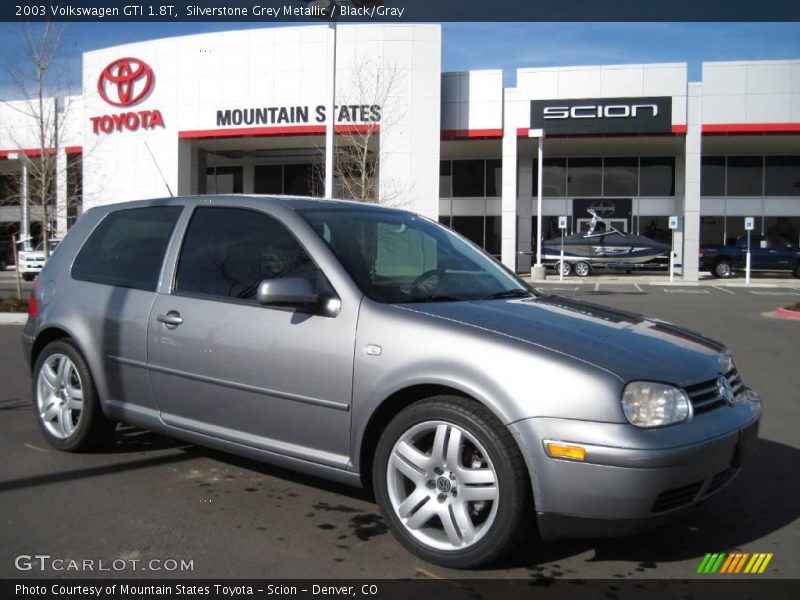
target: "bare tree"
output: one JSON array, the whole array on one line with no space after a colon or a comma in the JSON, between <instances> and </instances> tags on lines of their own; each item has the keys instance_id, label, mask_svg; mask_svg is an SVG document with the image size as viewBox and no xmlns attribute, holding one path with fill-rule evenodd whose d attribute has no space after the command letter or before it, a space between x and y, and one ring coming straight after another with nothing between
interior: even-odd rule
<instances>
[{"instance_id":1,"label":"bare tree","mask_svg":"<svg viewBox=\"0 0 800 600\"><path fill-rule=\"evenodd\" d=\"M400 195L388 181L381 182L380 157L380 129L403 118L402 111L391 105L393 95L405 74L393 64L389 64L377 59L366 58L356 64L342 90L338 92L336 114L332 116L337 127L334 175L339 197L363 202L395 204ZM318 161L314 164L312 189L318 189L324 180L324 162Z\"/></svg>"},{"instance_id":2,"label":"bare tree","mask_svg":"<svg viewBox=\"0 0 800 600\"><path fill-rule=\"evenodd\" d=\"M80 169L69 168L69 160L59 161L58 157L63 153L61 136L63 125L71 104L66 97L59 106L59 96L65 94L68 90L66 69L61 68L60 59L64 25L47 22L39 24L26 24L20 28L21 47L25 53L26 62L10 63L7 59L5 67L19 99L15 101L3 100L4 104L21 115L35 138L35 146L31 146L31 140L18 133L11 133L12 141L21 149L20 156L27 172L27 182L20 184L16 195L21 205L27 201L32 217L41 219L44 253L49 258L52 220L57 217L56 188L60 178L66 181L65 200L60 209L66 211L77 202L80 190ZM27 231L20 234L21 239L31 234Z\"/></svg>"}]
</instances>

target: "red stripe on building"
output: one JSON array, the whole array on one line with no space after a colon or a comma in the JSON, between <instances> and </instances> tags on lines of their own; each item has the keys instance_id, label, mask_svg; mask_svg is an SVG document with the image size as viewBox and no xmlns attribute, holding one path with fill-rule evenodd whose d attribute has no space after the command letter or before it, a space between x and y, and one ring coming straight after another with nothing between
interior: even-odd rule
<instances>
[{"instance_id":1,"label":"red stripe on building","mask_svg":"<svg viewBox=\"0 0 800 600\"><path fill-rule=\"evenodd\" d=\"M241 137L284 136L313 135L324 135L326 130L325 125L302 125L301 126L261 127L216 129L182 131L178 134L180 139L220 138ZM372 124L370 125L337 125L334 130L338 134L363 134L380 132L380 125Z\"/></svg>"},{"instance_id":2,"label":"red stripe on building","mask_svg":"<svg viewBox=\"0 0 800 600\"><path fill-rule=\"evenodd\" d=\"M67 146L65 149L66 154L70 155L71 154L82 154L83 150L82 146Z\"/></svg>"},{"instance_id":3,"label":"red stripe on building","mask_svg":"<svg viewBox=\"0 0 800 600\"><path fill-rule=\"evenodd\" d=\"M497 139L502 138L503 132L502 128L493 129L474 129L452 130L441 130L441 140L444 141L474 139Z\"/></svg>"},{"instance_id":4,"label":"red stripe on building","mask_svg":"<svg viewBox=\"0 0 800 600\"><path fill-rule=\"evenodd\" d=\"M702 127L702 132L712 134L731 134L744 133L748 134L769 133L796 133L800 132L800 123L750 123L746 124L704 124Z\"/></svg>"},{"instance_id":5,"label":"red stripe on building","mask_svg":"<svg viewBox=\"0 0 800 600\"><path fill-rule=\"evenodd\" d=\"M26 156L31 158L40 156L42 153L41 149L35 148L33 149L24 149L4 150L0 150L0 158L7 159L12 154L17 154L15 155L23 154ZM47 155L51 156L55 154L55 148L48 148L43 152Z\"/></svg>"},{"instance_id":6,"label":"red stripe on building","mask_svg":"<svg viewBox=\"0 0 800 600\"><path fill-rule=\"evenodd\" d=\"M687 125L673 125L672 128L672 133L675 134L686 134L688 129Z\"/></svg>"}]
</instances>

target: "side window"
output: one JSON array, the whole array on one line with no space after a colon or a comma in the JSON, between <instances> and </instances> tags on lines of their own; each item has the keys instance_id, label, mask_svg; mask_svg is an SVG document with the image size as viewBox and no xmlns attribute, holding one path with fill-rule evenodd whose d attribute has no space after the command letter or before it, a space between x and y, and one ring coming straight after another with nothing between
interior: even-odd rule
<instances>
[{"instance_id":1,"label":"side window","mask_svg":"<svg viewBox=\"0 0 800 600\"><path fill-rule=\"evenodd\" d=\"M194 294L255 302L259 283L264 280L281 277L301 277L308 280L314 290L318 290L319 271L309 256L286 227L273 218L255 210L217 207L202 207L195 210L187 230L178 264L175 289L177 293Z\"/></svg>"},{"instance_id":2,"label":"side window","mask_svg":"<svg viewBox=\"0 0 800 600\"><path fill-rule=\"evenodd\" d=\"M109 285L155 291L168 243L178 218L182 210L182 206L160 206L120 210L109 213L90 235L75 259L71 273L74 279Z\"/></svg>"}]
</instances>

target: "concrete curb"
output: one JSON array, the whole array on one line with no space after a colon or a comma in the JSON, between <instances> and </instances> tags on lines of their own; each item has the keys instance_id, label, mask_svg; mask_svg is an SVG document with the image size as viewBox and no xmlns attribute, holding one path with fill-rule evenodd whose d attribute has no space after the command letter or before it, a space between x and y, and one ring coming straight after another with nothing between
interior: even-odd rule
<instances>
[{"instance_id":1,"label":"concrete curb","mask_svg":"<svg viewBox=\"0 0 800 600\"><path fill-rule=\"evenodd\" d=\"M27 313L20 313L0 312L0 325L24 325L27 321L28 317Z\"/></svg>"},{"instance_id":2,"label":"concrete curb","mask_svg":"<svg viewBox=\"0 0 800 600\"><path fill-rule=\"evenodd\" d=\"M796 320L800 321L800 311L790 310L783 307L779 307L775 312L776 316L779 318L789 320Z\"/></svg>"}]
</instances>

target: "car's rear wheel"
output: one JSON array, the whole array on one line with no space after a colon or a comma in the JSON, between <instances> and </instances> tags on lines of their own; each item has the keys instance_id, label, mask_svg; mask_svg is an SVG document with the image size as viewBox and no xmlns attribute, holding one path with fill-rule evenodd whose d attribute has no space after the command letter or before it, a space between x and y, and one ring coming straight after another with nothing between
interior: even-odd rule
<instances>
[{"instance_id":1,"label":"car's rear wheel","mask_svg":"<svg viewBox=\"0 0 800 600\"><path fill-rule=\"evenodd\" d=\"M795 267L793 271L793 275L797 278L800 278L800 263L798 263Z\"/></svg>"},{"instance_id":2,"label":"car's rear wheel","mask_svg":"<svg viewBox=\"0 0 800 600\"><path fill-rule=\"evenodd\" d=\"M93 379L85 360L77 348L68 340L58 340L47 345L42 351L36 361L33 374L33 401L38 423L48 442L58 449L75 452L91 450L103 442L114 429L115 424L106 418L102 411Z\"/></svg>"},{"instance_id":3,"label":"car's rear wheel","mask_svg":"<svg viewBox=\"0 0 800 600\"><path fill-rule=\"evenodd\" d=\"M591 273L591 265L587 262L581 261L574 265L575 274L579 277L588 277Z\"/></svg>"},{"instance_id":4,"label":"car's rear wheel","mask_svg":"<svg viewBox=\"0 0 800 600\"><path fill-rule=\"evenodd\" d=\"M29 282L33 281L35 278L35 274L33 273L24 273L23 272L22 277L24 281Z\"/></svg>"},{"instance_id":5,"label":"car's rear wheel","mask_svg":"<svg viewBox=\"0 0 800 600\"><path fill-rule=\"evenodd\" d=\"M398 540L415 554L433 563L451 567L470 568L489 562L511 548L524 531L528 515L529 486L525 464L510 433L485 407L473 401L451 396L440 396L419 402L401 411L386 428L377 446L373 474L376 498L387 522Z\"/></svg>"},{"instance_id":6,"label":"car's rear wheel","mask_svg":"<svg viewBox=\"0 0 800 600\"><path fill-rule=\"evenodd\" d=\"M720 278L730 278L733 272L730 261L722 260L715 264L712 273L715 277Z\"/></svg>"}]
</instances>

